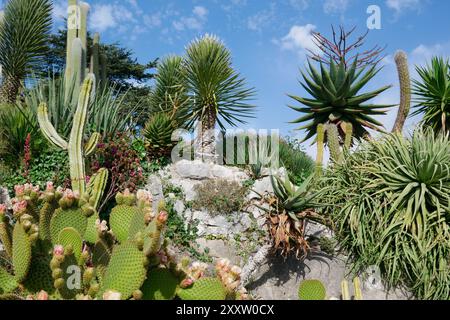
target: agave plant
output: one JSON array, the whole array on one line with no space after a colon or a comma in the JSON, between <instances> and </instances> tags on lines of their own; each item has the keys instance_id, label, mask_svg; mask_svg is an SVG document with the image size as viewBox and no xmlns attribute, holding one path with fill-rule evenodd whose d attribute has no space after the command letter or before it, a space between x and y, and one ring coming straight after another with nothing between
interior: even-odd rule
<instances>
[{"instance_id":1,"label":"agave plant","mask_svg":"<svg viewBox=\"0 0 450 320\"><path fill-rule=\"evenodd\" d=\"M0 97L3 102L13 103L16 99L21 83L25 78L44 57L46 50L46 42L48 38L51 27L52 5L52 0L12 0L7 2L3 18L0 24L0 64L2 67L4 77L0 93Z\"/></svg>"},{"instance_id":2,"label":"agave plant","mask_svg":"<svg viewBox=\"0 0 450 320\"><path fill-rule=\"evenodd\" d=\"M226 124L233 126L241 123L245 123L244 118L252 116L254 106L248 104L248 100L254 96L254 89L246 87L245 80L232 68L231 53L217 37L210 35L205 35L204 37L194 40L187 48L185 67L186 67L188 88L191 96L190 105L191 118L189 120L190 128L198 120L201 124L201 129L202 133L215 128L216 122L223 130ZM204 149L210 151L215 152L209 149L214 144L214 139L209 139L202 135L202 144Z\"/></svg>"},{"instance_id":3,"label":"agave plant","mask_svg":"<svg viewBox=\"0 0 450 320\"><path fill-rule=\"evenodd\" d=\"M158 158L170 155L170 153L175 144L172 140L172 134L177 128L176 121L168 114L164 112L158 112L150 117L145 126L143 132L144 138L145 136L146 147L149 151L149 156L153 158Z\"/></svg>"},{"instance_id":4,"label":"agave plant","mask_svg":"<svg viewBox=\"0 0 450 320\"><path fill-rule=\"evenodd\" d=\"M324 222L323 217L318 214L314 209L320 207L319 203L315 201L320 196L320 192L315 193L311 192L311 184L313 177L312 175L297 187L287 177L284 181L280 178L272 175L271 180L272 186L274 190L274 195L268 195L266 199L270 206L269 209L263 209L269 212L269 223L270 233L273 239L274 247L275 251L280 251L283 256L288 256L293 250L297 258L302 259L306 257L310 249L309 243L305 236L305 229L308 219Z\"/></svg>"},{"instance_id":5,"label":"agave plant","mask_svg":"<svg viewBox=\"0 0 450 320\"><path fill-rule=\"evenodd\" d=\"M414 94L418 97L416 101L416 109L412 114L412 116L419 115L423 115L422 123L433 128L435 132L441 131L445 132L450 130L450 65L449 61L442 58L434 57L430 63L432 64L425 67L416 67L417 72L421 79L421 80L414 80Z\"/></svg>"},{"instance_id":6,"label":"agave plant","mask_svg":"<svg viewBox=\"0 0 450 320\"><path fill-rule=\"evenodd\" d=\"M290 97L303 105L303 107L288 106L291 108L306 115L291 122L292 123L306 123L298 130L306 130L306 134L305 141L313 137L317 134L317 128L319 124L336 124L340 130L342 141L344 140L345 123L351 123L353 126L354 137L358 138L370 135L367 129L379 131L383 131L383 125L371 116L387 114L385 109L394 105L380 105L368 104L367 102L390 88L392 86L385 86L377 90L367 93L359 94L363 87L381 70L376 64L370 67L366 66L357 69L357 63L358 59L354 59L353 64L347 69L343 61L338 64L331 60L329 66L320 63L320 72L317 71L308 59L308 63L307 76L303 71L301 73L305 83L299 82L302 86L313 98L304 98L292 95Z\"/></svg>"}]
</instances>

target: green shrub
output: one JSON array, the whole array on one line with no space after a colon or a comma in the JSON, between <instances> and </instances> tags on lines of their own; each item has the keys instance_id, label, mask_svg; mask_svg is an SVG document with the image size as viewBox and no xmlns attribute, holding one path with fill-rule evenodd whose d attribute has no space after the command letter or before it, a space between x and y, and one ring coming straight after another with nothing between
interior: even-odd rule
<instances>
[{"instance_id":1,"label":"green shrub","mask_svg":"<svg viewBox=\"0 0 450 320\"><path fill-rule=\"evenodd\" d=\"M298 140L290 137L286 137L285 139L281 139L280 142L279 149L280 165L286 168L288 172L290 180L295 184L299 185L308 177L312 174L314 170L315 164L312 158L304 152Z\"/></svg>"},{"instance_id":2,"label":"green shrub","mask_svg":"<svg viewBox=\"0 0 450 320\"><path fill-rule=\"evenodd\" d=\"M450 141L448 136L436 136L430 131L417 130L410 140L398 135L388 135L379 140L364 141L355 153L346 156L342 165L333 166L321 181L327 195L322 199L326 206L326 212L332 216L336 225L341 246L349 251L355 262L354 269L362 270L371 265L379 266L386 282L389 286L405 285L420 299L447 299L450 295L450 271L449 267L450 245L449 219L450 215Z\"/></svg>"},{"instance_id":3,"label":"green shrub","mask_svg":"<svg viewBox=\"0 0 450 320\"><path fill-rule=\"evenodd\" d=\"M241 210L245 202L245 197L248 190L247 188L234 181L229 181L221 179L209 180L195 186L194 189L197 195L196 199L193 203L193 208L197 210L206 209L212 214L217 214L221 213L228 214Z\"/></svg>"},{"instance_id":4,"label":"green shrub","mask_svg":"<svg viewBox=\"0 0 450 320\"><path fill-rule=\"evenodd\" d=\"M7 187L10 192L14 192L14 186L26 183L28 182L34 185L39 185L41 189L45 188L46 182L51 180L56 185L63 185L67 186L70 183L68 157L66 152L58 150L47 150L37 155L35 158L33 155L29 164L28 174L25 174L24 166L22 162L18 168L13 168L7 165L0 163L0 186Z\"/></svg>"}]
</instances>

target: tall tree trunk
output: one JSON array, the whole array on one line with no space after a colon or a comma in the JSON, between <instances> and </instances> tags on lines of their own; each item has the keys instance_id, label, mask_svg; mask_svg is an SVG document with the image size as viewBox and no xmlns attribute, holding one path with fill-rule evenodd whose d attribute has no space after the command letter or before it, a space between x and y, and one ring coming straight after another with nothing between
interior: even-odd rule
<instances>
[{"instance_id":1,"label":"tall tree trunk","mask_svg":"<svg viewBox=\"0 0 450 320\"><path fill-rule=\"evenodd\" d=\"M17 97L21 83L19 78L13 76L5 75L4 78L3 82L0 88L0 103L6 103L11 104L16 102Z\"/></svg>"},{"instance_id":2,"label":"tall tree trunk","mask_svg":"<svg viewBox=\"0 0 450 320\"><path fill-rule=\"evenodd\" d=\"M215 162L216 158L216 150L215 132L214 132L217 116L214 106L207 107L206 113L201 120L199 127L197 148L196 157L208 162Z\"/></svg>"}]
</instances>

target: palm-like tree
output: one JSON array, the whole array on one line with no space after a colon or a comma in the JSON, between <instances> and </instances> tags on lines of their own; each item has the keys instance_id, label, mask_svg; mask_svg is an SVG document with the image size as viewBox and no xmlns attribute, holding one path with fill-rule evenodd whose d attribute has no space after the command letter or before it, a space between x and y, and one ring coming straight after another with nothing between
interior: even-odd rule
<instances>
[{"instance_id":1,"label":"palm-like tree","mask_svg":"<svg viewBox=\"0 0 450 320\"><path fill-rule=\"evenodd\" d=\"M246 86L245 80L232 67L231 53L217 37L210 35L206 35L193 41L187 48L185 65L187 78L187 86L191 97L190 102L190 110L191 116L188 124L191 128L197 120L201 125L201 152L205 154L214 155L214 139L207 132L215 128L216 122L222 130L226 124L234 126L240 123L245 123L244 118L251 117L255 107L247 102L255 95L254 89Z\"/></svg>"},{"instance_id":2,"label":"palm-like tree","mask_svg":"<svg viewBox=\"0 0 450 320\"><path fill-rule=\"evenodd\" d=\"M434 57L431 62L431 64L424 67L416 67L417 72L421 79L420 80L413 80L414 87L413 93L418 97L416 101L417 105L415 106L416 110L412 114L412 116L419 115L423 115L422 124L432 127L435 132L441 131L446 132L450 130L450 66L449 61L442 58Z\"/></svg>"},{"instance_id":3,"label":"palm-like tree","mask_svg":"<svg viewBox=\"0 0 450 320\"><path fill-rule=\"evenodd\" d=\"M288 106L304 115L290 123L307 123L298 130L306 130L306 136L303 142L317 135L317 127L321 124L333 124L338 127L342 143L344 140L346 123L351 123L353 127L353 136L357 138L365 137L369 135L368 129L383 131L381 123L372 117L375 115L386 115L386 109L394 105L375 105L368 102L392 86L385 86L377 90L366 93L359 93L363 88L381 70L375 65L357 68L358 59L356 58L348 69L344 61L336 65L332 58L328 66L320 62L320 72L308 61L307 75L301 72L305 83L300 82L301 86L310 94L310 99L291 95L288 96L303 105L300 107Z\"/></svg>"},{"instance_id":4,"label":"palm-like tree","mask_svg":"<svg viewBox=\"0 0 450 320\"><path fill-rule=\"evenodd\" d=\"M2 67L3 82L0 91L0 97L2 102L13 103L16 99L21 83L25 78L43 58L46 51L46 45L51 27L52 21L52 0L10 0L6 6L3 18L0 24L0 64Z\"/></svg>"},{"instance_id":5,"label":"palm-like tree","mask_svg":"<svg viewBox=\"0 0 450 320\"><path fill-rule=\"evenodd\" d=\"M175 144L172 140L172 133L179 128L185 128L188 115L188 105L189 99L186 82L186 73L183 64L183 58L178 56L169 56L161 61L158 65L155 86L151 93L149 110L150 116L143 131L149 151L152 157L158 157L168 155Z\"/></svg>"}]
</instances>

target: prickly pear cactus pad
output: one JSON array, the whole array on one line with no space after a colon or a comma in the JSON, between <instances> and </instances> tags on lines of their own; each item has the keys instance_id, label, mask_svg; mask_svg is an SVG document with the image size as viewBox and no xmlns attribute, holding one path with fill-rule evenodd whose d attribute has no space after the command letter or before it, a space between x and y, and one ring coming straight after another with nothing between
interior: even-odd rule
<instances>
[{"instance_id":1,"label":"prickly pear cactus pad","mask_svg":"<svg viewBox=\"0 0 450 320\"><path fill-rule=\"evenodd\" d=\"M148 271L148 275L146 280L141 288L143 295L143 300L172 300L175 296L179 281L171 272L171 271L165 268L159 268Z\"/></svg>"},{"instance_id":2,"label":"prickly pear cactus pad","mask_svg":"<svg viewBox=\"0 0 450 320\"><path fill-rule=\"evenodd\" d=\"M12 260L14 267L15 278L18 282L22 282L26 277L30 266L31 258L31 243L28 235L25 231L21 223L16 223L13 232L13 249Z\"/></svg>"},{"instance_id":3,"label":"prickly pear cactus pad","mask_svg":"<svg viewBox=\"0 0 450 320\"><path fill-rule=\"evenodd\" d=\"M104 278L102 288L99 294L99 298L102 298L103 294L108 291L120 292L122 301L123 300L130 298L135 290L138 290L142 285L145 279L146 273L146 269L144 265L146 258L142 251L139 250L136 245L130 242L125 242L114 249Z\"/></svg>"},{"instance_id":4,"label":"prickly pear cactus pad","mask_svg":"<svg viewBox=\"0 0 450 320\"><path fill-rule=\"evenodd\" d=\"M60 266L62 273L62 278L64 281L64 285L57 290L63 299L74 299L77 294L81 292L81 282L80 275L77 275L78 270L77 265L78 267L78 262L74 254L66 254L63 261Z\"/></svg>"},{"instance_id":5,"label":"prickly pear cactus pad","mask_svg":"<svg viewBox=\"0 0 450 320\"><path fill-rule=\"evenodd\" d=\"M55 289L53 286L52 271L50 265L51 256L43 253L44 252L33 252L33 257L31 263L30 269L26 278L23 284L26 289L30 292L38 292L41 290L43 290L50 294L54 293Z\"/></svg>"},{"instance_id":6,"label":"prickly pear cactus pad","mask_svg":"<svg viewBox=\"0 0 450 320\"><path fill-rule=\"evenodd\" d=\"M73 249L73 253L76 259L79 260L81 255L83 243L83 241L80 235L77 230L71 227L66 227L68 228L65 228L60 232L58 237L57 244L61 245L65 248L70 245Z\"/></svg>"},{"instance_id":7,"label":"prickly pear cactus pad","mask_svg":"<svg viewBox=\"0 0 450 320\"><path fill-rule=\"evenodd\" d=\"M177 293L178 297L179 297L183 300L225 300L227 295L226 289L218 278L213 278L205 277L195 281L193 285L189 287L184 289L180 288Z\"/></svg>"},{"instance_id":8,"label":"prickly pear cactus pad","mask_svg":"<svg viewBox=\"0 0 450 320\"><path fill-rule=\"evenodd\" d=\"M13 291L17 288L18 284L14 277L1 267L0 268L0 294L4 294L9 293Z\"/></svg>"},{"instance_id":9,"label":"prickly pear cactus pad","mask_svg":"<svg viewBox=\"0 0 450 320\"><path fill-rule=\"evenodd\" d=\"M51 220L50 227L50 231L53 244L57 244L59 234L64 228L71 227L78 231L80 235L84 235L86 230L87 222L87 218L80 209L76 208L70 208L63 211L61 208L56 210Z\"/></svg>"},{"instance_id":10,"label":"prickly pear cactus pad","mask_svg":"<svg viewBox=\"0 0 450 320\"><path fill-rule=\"evenodd\" d=\"M96 221L100 219L98 212L87 219L87 225L86 230L84 236L84 240L92 244L96 242L98 236L97 232Z\"/></svg>"},{"instance_id":11,"label":"prickly pear cactus pad","mask_svg":"<svg viewBox=\"0 0 450 320\"><path fill-rule=\"evenodd\" d=\"M145 230L146 227L145 222L145 215L144 210L140 209L138 209L132 219L130 223L130 226L128 234L129 235L129 239L133 239L136 234Z\"/></svg>"},{"instance_id":12,"label":"prickly pear cactus pad","mask_svg":"<svg viewBox=\"0 0 450 320\"><path fill-rule=\"evenodd\" d=\"M114 234L119 242L123 242L128 239L130 227L133 219L135 215L139 214L139 211L143 211L135 206L124 205L119 205L112 209L110 217L110 223L111 229Z\"/></svg>"},{"instance_id":13,"label":"prickly pear cactus pad","mask_svg":"<svg viewBox=\"0 0 450 320\"><path fill-rule=\"evenodd\" d=\"M304 280L300 285L299 287L298 294L300 300L325 300L326 296L326 290L324 286L321 281L317 280Z\"/></svg>"},{"instance_id":14,"label":"prickly pear cactus pad","mask_svg":"<svg viewBox=\"0 0 450 320\"><path fill-rule=\"evenodd\" d=\"M103 270L108 266L110 260L111 254L108 248L104 242L100 240L98 240L95 244L92 249L92 262L94 266L102 271Z\"/></svg>"}]
</instances>

